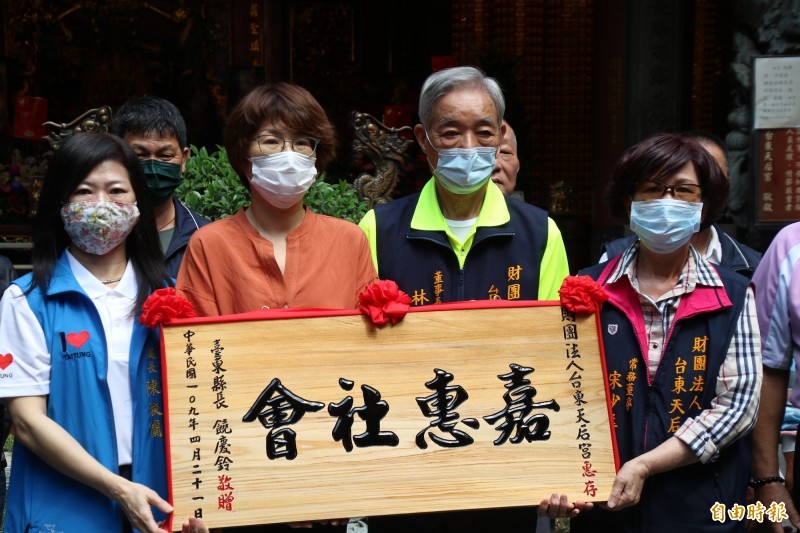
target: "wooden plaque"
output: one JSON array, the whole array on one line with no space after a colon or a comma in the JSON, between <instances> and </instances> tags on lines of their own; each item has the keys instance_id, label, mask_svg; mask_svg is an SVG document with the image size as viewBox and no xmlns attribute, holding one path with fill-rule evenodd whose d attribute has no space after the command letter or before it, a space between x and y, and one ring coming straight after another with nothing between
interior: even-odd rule
<instances>
[{"instance_id":1,"label":"wooden plaque","mask_svg":"<svg viewBox=\"0 0 800 533\"><path fill-rule=\"evenodd\" d=\"M163 328L164 385L172 501L176 528L186 516L200 516L212 527L450 510L534 505L554 492L568 495L571 501L604 500L609 495L616 468L596 317L566 313L554 302L471 302L414 309L397 325L376 328L363 315L347 311L273 311L213 319L179 320Z\"/></svg>"}]
</instances>

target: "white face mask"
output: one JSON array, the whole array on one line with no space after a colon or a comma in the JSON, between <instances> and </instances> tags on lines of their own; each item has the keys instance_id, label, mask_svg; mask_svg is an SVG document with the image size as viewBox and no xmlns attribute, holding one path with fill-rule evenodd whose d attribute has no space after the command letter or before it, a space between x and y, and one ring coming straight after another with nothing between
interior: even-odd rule
<instances>
[{"instance_id":1,"label":"white face mask","mask_svg":"<svg viewBox=\"0 0 800 533\"><path fill-rule=\"evenodd\" d=\"M291 151L285 151L269 156L259 156L251 158L253 175L251 183L266 201L275 207L282 209L288 208L300 202L307 191L314 182L317 174L314 158Z\"/></svg>"}]
</instances>

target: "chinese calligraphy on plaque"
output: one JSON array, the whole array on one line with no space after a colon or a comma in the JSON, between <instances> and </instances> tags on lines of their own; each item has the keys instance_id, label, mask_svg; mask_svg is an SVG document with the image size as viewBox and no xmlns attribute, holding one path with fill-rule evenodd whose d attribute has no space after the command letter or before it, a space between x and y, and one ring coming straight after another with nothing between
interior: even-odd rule
<instances>
[{"instance_id":1,"label":"chinese calligraphy on plaque","mask_svg":"<svg viewBox=\"0 0 800 533\"><path fill-rule=\"evenodd\" d=\"M412 312L396 326L378 329L356 313L319 317L274 319L176 324L164 327L173 503L178 515L201 517L212 527L454 509L531 505L554 492L569 494L572 499L598 499L609 492L615 473L606 390L595 317L576 317L556 305L498 304L485 309L476 304L457 304L451 310Z\"/></svg>"}]
</instances>

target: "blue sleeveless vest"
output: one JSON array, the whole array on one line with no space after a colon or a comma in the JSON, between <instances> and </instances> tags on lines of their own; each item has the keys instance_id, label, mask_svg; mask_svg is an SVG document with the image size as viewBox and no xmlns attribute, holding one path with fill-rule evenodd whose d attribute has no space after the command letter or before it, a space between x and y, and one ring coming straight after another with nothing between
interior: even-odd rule
<instances>
[{"instance_id":1,"label":"blue sleeveless vest","mask_svg":"<svg viewBox=\"0 0 800 533\"><path fill-rule=\"evenodd\" d=\"M51 357L51 383L47 403L47 414L79 442L86 451L112 472L118 472L117 449L112 408L107 381L107 342L100 318L93 303L80 287L71 271L66 255L62 255L56 265L50 284L44 293L40 287L28 294L27 299L44 332ZM124 512L117 503L91 488L57 472L19 443L15 441L6 517L5 530L11 532L107 533L121 530ZM133 480L154 490L167 500L166 458L159 333L141 325L135 319L130 350L130 374L133 416ZM29 273L15 282L25 291L33 280ZM153 508L156 520L161 522L166 516Z\"/></svg>"}]
</instances>

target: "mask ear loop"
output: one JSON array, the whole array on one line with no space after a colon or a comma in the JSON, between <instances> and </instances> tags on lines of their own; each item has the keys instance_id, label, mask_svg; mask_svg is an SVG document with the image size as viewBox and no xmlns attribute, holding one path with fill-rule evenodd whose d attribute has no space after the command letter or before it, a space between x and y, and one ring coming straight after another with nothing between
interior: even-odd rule
<instances>
[{"instance_id":1,"label":"mask ear loop","mask_svg":"<svg viewBox=\"0 0 800 533\"><path fill-rule=\"evenodd\" d=\"M429 136L428 132L426 128L422 128L424 129L426 138L429 144L437 153L438 154L439 150L434 146ZM426 162L428 163L430 171L435 174L436 166L432 165L429 159L427 154L425 154L426 156ZM438 164L438 156L437 157L437 166Z\"/></svg>"},{"instance_id":2,"label":"mask ear loop","mask_svg":"<svg viewBox=\"0 0 800 533\"><path fill-rule=\"evenodd\" d=\"M424 128L426 139L427 139L430 146L438 153L439 151L433 144L429 136L428 130Z\"/></svg>"}]
</instances>

